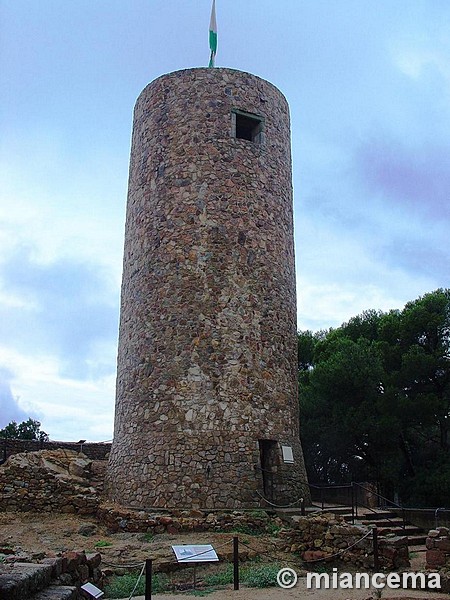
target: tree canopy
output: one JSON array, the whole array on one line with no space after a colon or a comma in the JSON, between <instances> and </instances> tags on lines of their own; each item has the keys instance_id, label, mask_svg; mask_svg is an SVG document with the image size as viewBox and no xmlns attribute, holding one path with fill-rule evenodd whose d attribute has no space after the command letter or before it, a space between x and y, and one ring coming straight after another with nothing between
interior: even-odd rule
<instances>
[{"instance_id":1,"label":"tree canopy","mask_svg":"<svg viewBox=\"0 0 450 600\"><path fill-rule=\"evenodd\" d=\"M300 399L302 420L302 435L309 478L312 483L347 483L353 480L379 482L385 495L398 494L405 504L420 506L450 505L450 289L439 289L406 304L403 310L393 310L387 313L369 310L353 318L338 328L319 332L303 331L298 334Z\"/></svg>"},{"instance_id":2,"label":"tree canopy","mask_svg":"<svg viewBox=\"0 0 450 600\"><path fill-rule=\"evenodd\" d=\"M0 438L29 440L48 441L49 437L48 434L40 429L41 424L39 421L29 418L28 420L18 424L14 421L10 422L6 427L0 430Z\"/></svg>"}]
</instances>

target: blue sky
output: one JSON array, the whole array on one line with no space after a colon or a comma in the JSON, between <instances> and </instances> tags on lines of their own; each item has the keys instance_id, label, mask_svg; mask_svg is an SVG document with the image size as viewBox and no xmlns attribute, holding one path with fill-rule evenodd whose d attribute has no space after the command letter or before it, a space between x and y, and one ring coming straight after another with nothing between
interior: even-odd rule
<instances>
[{"instance_id":1,"label":"blue sky","mask_svg":"<svg viewBox=\"0 0 450 600\"><path fill-rule=\"evenodd\" d=\"M159 75L179 69L207 65L210 0L2 0L0 7L0 195L0 427L14 419L37 418L53 439L106 441L112 437L116 351L124 223L133 104L143 87ZM450 184L450 1L436 0L217 0L218 42L217 65L248 71L271 81L285 93L291 108L299 328L316 330L338 325L366 309L401 308L407 301L449 283Z\"/></svg>"}]
</instances>

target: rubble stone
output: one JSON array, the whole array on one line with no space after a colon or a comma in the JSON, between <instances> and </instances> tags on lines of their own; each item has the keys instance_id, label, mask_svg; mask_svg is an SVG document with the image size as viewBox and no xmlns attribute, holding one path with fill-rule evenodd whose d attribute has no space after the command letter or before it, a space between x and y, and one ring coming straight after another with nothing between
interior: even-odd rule
<instances>
[{"instance_id":1,"label":"rubble stone","mask_svg":"<svg viewBox=\"0 0 450 600\"><path fill-rule=\"evenodd\" d=\"M11 455L4 464L0 466L0 511L14 510L19 511L54 511L58 510L64 513L95 514L99 503L99 496L96 489L91 485L90 474L90 466L92 461L71 450L45 450Z\"/></svg>"}]
</instances>

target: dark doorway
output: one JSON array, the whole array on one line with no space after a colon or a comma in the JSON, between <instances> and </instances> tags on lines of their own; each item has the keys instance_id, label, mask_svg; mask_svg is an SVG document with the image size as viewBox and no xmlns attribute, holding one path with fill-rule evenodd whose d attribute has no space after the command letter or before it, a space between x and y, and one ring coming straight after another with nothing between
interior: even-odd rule
<instances>
[{"instance_id":1,"label":"dark doorway","mask_svg":"<svg viewBox=\"0 0 450 600\"><path fill-rule=\"evenodd\" d=\"M274 500L274 479L276 471L277 461L277 442L273 440L265 440L263 439L259 441L260 461L262 473L263 487L264 496L267 500L272 501Z\"/></svg>"}]
</instances>

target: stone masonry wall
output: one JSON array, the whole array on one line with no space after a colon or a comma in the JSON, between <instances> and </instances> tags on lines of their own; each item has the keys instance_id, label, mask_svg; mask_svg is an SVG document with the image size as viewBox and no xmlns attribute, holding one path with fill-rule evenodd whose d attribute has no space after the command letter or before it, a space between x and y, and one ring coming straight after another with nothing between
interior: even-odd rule
<instances>
[{"instance_id":1,"label":"stone masonry wall","mask_svg":"<svg viewBox=\"0 0 450 600\"><path fill-rule=\"evenodd\" d=\"M305 562L313 564L330 561L341 563L346 563L366 569L372 568L374 564L373 543L371 534L362 539L370 530L364 526L350 525L341 517L326 513L317 516L297 517L292 518L291 528L279 533L280 539L279 546L286 551L299 553ZM395 570L409 566L408 538L404 537L378 537L379 553L379 562L382 571Z\"/></svg>"},{"instance_id":2,"label":"stone masonry wall","mask_svg":"<svg viewBox=\"0 0 450 600\"><path fill-rule=\"evenodd\" d=\"M161 77L145 88L135 106L128 196L121 309L114 440L109 463L108 487L110 499L136 508L169 507L233 508L266 505L261 496L278 505L309 497L299 437L296 352L296 315L289 110L286 100L272 84L247 73L219 68L178 71ZM233 137L233 115L236 110L257 115L265 121L260 143ZM292 446L295 464L284 464L280 445ZM262 468L260 440L266 440L270 447L263 461L271 463Z\"/></svg>"},{"instance_id":3,"label":"stone masonry wall","mask_svg":"<svg viewBox=\"0 0 450 600\"><path fill-rule=\"evenodd\" d=\"M83 454L92 460L104 460L108 457L111 447L111 443L101 442L96 443L88 442L83 444L82 446L78 443L73 442L55 441L21 440L17 439L0 439L0 460L5 459L15 454L26 452L34 452L40 450L52 450L63 449L78 452L82 449Z\"/></svg>"},{"instance_id":4,"label":"stone masonry wall","mask_svg":"<svg viewBox=\"0 0 450 600\"><path fill-rule=\"evenodd\" d=\"M448 594L450 593L450 529L447 527L438 527L437 529L433 529L428 532L428 536L426 540L426 566L428 570L439 572L441 579L441 591Z\"/></svg>"},{"instance_id":5,"label":"stone masonry wall","mask_svg":"<svg viewBox=\"0 0 450 600\"><path fill-rule=\"evenodd\" d=\"M10 457L0 468L0 511L60 511L64 513L95 514L99 503L99 497L97 491L92 485L92 479L95 475L93 468L94 463L85 456L70 450L43 450L31 453L19 454Z\"/></svg>"},{"instance_id":6,"label":"stone masonry wall","mask_svg":"<svg viewBox=\"0 0 450 600\"><path fill-rule=\"evenodd\" d=\"M450 571L450 530L446 527L438 527L440 528L430 530L426 542L426 546L427 550L426 555L427 567L432 568L437 568L447 566Z\"/></svg>"}]
</instances>

